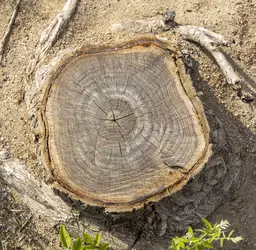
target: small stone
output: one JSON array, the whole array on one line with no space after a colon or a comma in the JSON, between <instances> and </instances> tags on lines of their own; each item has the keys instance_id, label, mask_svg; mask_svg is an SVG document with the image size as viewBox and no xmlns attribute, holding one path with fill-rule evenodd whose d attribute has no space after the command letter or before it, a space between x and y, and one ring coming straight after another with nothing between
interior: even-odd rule
<instances>
[{"instance_id":1,"label":"small stone","mask_svg":"<svg viewBox=\"0 0 256 250\"><path fill-rule=\"evenodd\" d=\"M254 178L256 175L256 170L254 170L252 174Z\"/></svg>"},{"instance_id":2,"label":"small stone","mask_svg":"<svg viewBox=\"0 0 256 250\"><path fill-rule=\"evenodd\" d=\"M5 160L9 158L10 158L9 152L6 150L2 150L4 151L0 151L0 162L1 160Z\"/></svg>"}]
</instances>

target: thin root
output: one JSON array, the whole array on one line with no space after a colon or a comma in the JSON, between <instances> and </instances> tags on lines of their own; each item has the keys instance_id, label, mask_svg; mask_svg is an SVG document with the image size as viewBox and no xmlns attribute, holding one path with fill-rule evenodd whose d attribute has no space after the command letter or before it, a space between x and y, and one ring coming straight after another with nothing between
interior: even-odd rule
<instances>
[{"instance_id":1,"label":"thin root","mask_svg":"<svg viewBox=\"0 0 256 250\"><path fill-rule=\"evenodd\" d=\"M37 65L45 56L47 51L51 48L58 38L60 34L64 30L73 14L75 10L79 0L67 0L63 8L58 14L47 28L42 32L38 47L37 48L34 54L34 58L33 58L28 66L27 70L27 74L30 75L32 74L34 70Z\"/></svg>"},{"instance_id":2,"label":"thin root","mask_svg":"<svg viewBox=\"0 0 256 250\"><path fill-rule=\"evenodd\" d=\"M0 64L1 66L4 52L5 45L11 31L12 25L14 24L17 14L20 4L21 0L17 0L17 3L16 4L10 20L4 35L2 40L0 44Z\"/></svg>"}]
</instances>

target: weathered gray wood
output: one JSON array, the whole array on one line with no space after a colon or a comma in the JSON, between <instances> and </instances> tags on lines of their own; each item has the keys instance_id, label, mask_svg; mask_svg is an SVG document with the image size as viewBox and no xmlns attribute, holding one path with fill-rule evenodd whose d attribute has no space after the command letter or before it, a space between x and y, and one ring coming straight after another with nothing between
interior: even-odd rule
<instances>
[{"instance_id":1,"label":"weathered gray wood","mask_svg":"<svg viewBox=\"0 0 256 250\"><path fill-rule=\"evenodd\" d=\"M112 211L123 211L141 207L145 202L156 201L172 192L179 190L185 183L201 169L210 156L210 146L208 141L209 131L200 103L196 97L191 83L183 72L181 60L175 61L173 57L177 57L175 49L171 52L167 45L158 40L144 39L111 48L82 49L72 53L54 67L50 75L45 81L41 104L41 121L46 159L54 178L60 187L89 204L103 206Z\"/></svg>"},{"instance_id":2,"label":"weathered gray wood","mask_svg":"<svg viewBox=\"0 0 256 250\"><path fill-rule=\"evenodd\" d=\"M22 164L17 160L9 159L7 151L0 151L0 175L8 185L8 186L16 191L20 198L35 214L44 216L49 219L49 221L53 223L53 225L60 221L63 221L72 217L71 209L60 197L56 195L51 187L43 182L41 183L32 176L28 171L26 166Z\"/></svg>"},{"instance_id":3,"label":"weathered gray wood","mask_svg":"<svg viewBox=\"0 0 256 250\"><path fill-rule=\"evenodd\" d=\"M44 57L46 53L52 46L55 43L58 38L60 34L66 27L76 8L79 0L67 0L63 8L52 21L50 25L42 32L38 46L34 54L33 58L30 62L27 68L27 71L28 75L32 74L36 66Z\"/></svg>"}]
</instances>

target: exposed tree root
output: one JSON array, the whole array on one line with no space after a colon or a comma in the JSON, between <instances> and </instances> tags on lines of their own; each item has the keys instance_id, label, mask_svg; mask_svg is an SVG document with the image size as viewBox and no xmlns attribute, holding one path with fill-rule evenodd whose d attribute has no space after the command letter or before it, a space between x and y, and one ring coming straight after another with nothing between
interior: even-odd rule
<instances>
[{"instance_id":1,"label":"exposed tree root","mask_svg":"<svg viewBox=\"0 0 256 250\"><path fill-rule=\"evenodd\" d=\"M220 45L226 46L230 45L229 41L222 35L218 34L214 32L201 27L192 26L188 25L178 25L174 20L175 12L168 12L161 16L156 17L145 20L128 20L121 23L113 24L112 26L112 30L123 31L128 31L136 33L146 33L164 31L170 30L179 33L184 39L195 42L203 47L213 56L223 73L226 78L228 83L237 91L238 95L242 100L246 102L250 102L254 100L254 94L256 97L256 90L250 84L243 80L226 58L220 48Z\"/></svg>"},{"instance_id":2,"label":"exposed tree root","mask_svg":"<svg viewBox=\"0 0 256 250\"><path fill-rule=\"evenodd\" d=\"M65 220L72 217L71 209L60 197L56 195L51 187L44 183L40 183L27 171L27 167L23 165L16 160L7 159L9 158L7 151L0 151L0 172L1 176L10 188L14 189L25 204L37 215L41 215L50 219L53 223L57 223L61 220Z\"/></svg>"},{"instance_id":3,"label":"exposed tree root","mask_svg":"<svg viewBox=\"0 0 256 250\"><path fill-rule=\"evenodd\" d=\"M0 151L0 177L16 195L17 199L19 199L29 208L32 213L24 222L19 230L22 231L28 224L32 218L36 218L39 216L46 219L51 227L57 225L61 222L62 223L72 221L79 215L73 211L71 206L70 206L57 195L53 191L52 187L43 182L41 183L29 173L27 167L16 160L11 159L8 151L2 150L4 151ZM121 237L124 239L118 238L111 233L102 231L101 234L103 241L109 242L114 249L127 249L133 239L126 235ZM95 234L95 231L101 230L95 220L85 218L78 224L82 229L84 226L89 234ZM0 248L7 249L5 242L9 239L5 239L4 241L0 241Z\"/></svg>"},{"instance_id":4,"label":"exposed tree root","mask_svg":"<svg viewBox=\"0 0 256 250\"><path fill-rule=\"evenodd\" d=\"M63 8L58 14L47 28L42 32L38 47L37 48L34 54L34 56L32 60L28 66L27 71L28 75L32 74L36 66L44 57L47 51L51 48L58 38L59 34L64 30L76 8L79 0L67 0Z\"/></svg>"},{"instance_id":5,"label":"exposed tree root","mask_svg":"<svg viewBox=\"0 0 256 250\"><path fill-rule=\"evenodd\" d=\"M253 95L249 92L254 92L256 95L256 90L249 86L245 83L234 69L233 67L226 58L219 47L221 45L228 46L229 42L221 35L215 33L204 28L187 25L188 26L182 26L178 25L175 29L177 32L181 34L184 39L192 41L197 43L206 49L214 58L216 62L222 71L228 83L237 91L239 96L243 101L250 102L254 100Z\"/></svg>"},{"instance_id":6,"label":"exposed tree root","mask_svg":"<svg viewBox=\"0 0 256 250\"><path fill-rule=\"evenodd\" d=\"M17 0L17 3L16 4L10 20L4 35L2 40L0 44L0 66L2 63L3 55L6 42L8 38L11 31L12 25L14 24L17 14L20 4L21 0Z\"/></svg>"}]
</instances>

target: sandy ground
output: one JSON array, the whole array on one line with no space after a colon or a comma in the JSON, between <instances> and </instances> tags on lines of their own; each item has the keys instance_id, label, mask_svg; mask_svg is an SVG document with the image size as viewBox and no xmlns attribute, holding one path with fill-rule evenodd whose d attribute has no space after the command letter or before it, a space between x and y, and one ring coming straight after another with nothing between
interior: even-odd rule
<instances>
[{"instance_id":1,"label":"sandy ground","mask_svg":"<svg viewBox=\"0 0 256 250\"><path fill-rule=\"evenodd\" d=\"M133 34L115 34L110 31L111 24L120 22L127 19L142 19L154 16L168 9L176 11L177 16L176 21L181 24L189 24L205 27L234 39L235 43L224 51L232 58L237 69L241 71L255 87L256 79L256 0L241 1L237 0L196 0L192 1L140 0L107 0L103 1L81 0L72 20L52 49L48 52L46 61L51 59L62 49L75 47L87 44L97 44L117 42L124 39L133 37ZM238 234L244 236L245 240L240 246L227 245L226 249L256 249L256 210L255 191L256 171L255 167L256 159L256 118L255 104L247 104L242 102L226 82L217 66L199 47L193 44L184 43L180 46L192 55L197 70L192 71L192 75L197 91L201 93L201 99L207 113L218 119L225 133L227 146L224 153L232 155L232 161L227 162L231 168L239 169L237 177L237 187L220 201L214 205L209 217L212 222L223 219L228 219ZM26 83L24 79L25 70L34 52L41 33L56 15L64 4L65 0L22 0L19 12L5 50L3 65L0 70L0 150L7 149L13 159L17 159L27 166L30 172L37 178L42 180L44 176L43 168L38 161L34 137L29 124L26 105L24 100ZM35 218L15 194L1 180L0 185L0 240L7 249L59 249L58 230L58 224L54 227L42 218ZM98 217L97 222L102 230L111 231L125 243L118 246L113 249L123 249L133 241L138 230L138 223L126 230L125 225L119 226L121 218L111 219L98 216L100 212L90 211L90 218ZM162 236L152 236L148 239L142 237L134 249L166 249L172 233L168 232ZM6 0L0 0L0 38L3 35L14 7L14 1ZM83 229L72 226L74 236ZM129 223L129 214L123 222ZM75 225L77 221L71 221L70 225Z\"/></svg>"}]
</instances>

